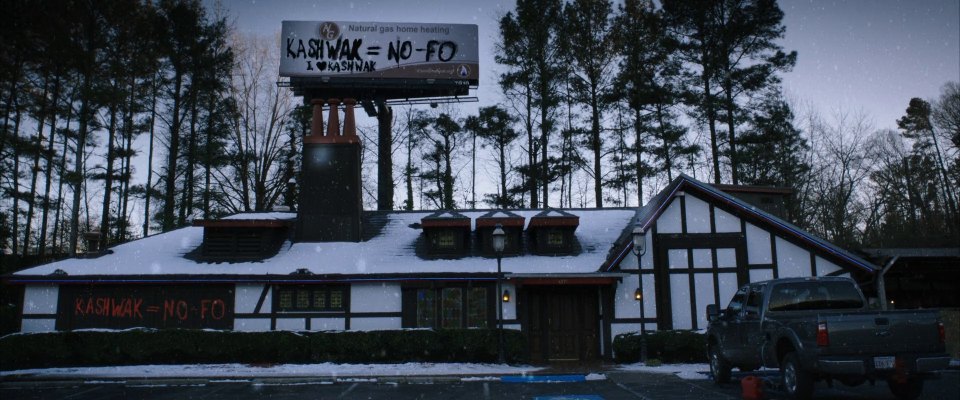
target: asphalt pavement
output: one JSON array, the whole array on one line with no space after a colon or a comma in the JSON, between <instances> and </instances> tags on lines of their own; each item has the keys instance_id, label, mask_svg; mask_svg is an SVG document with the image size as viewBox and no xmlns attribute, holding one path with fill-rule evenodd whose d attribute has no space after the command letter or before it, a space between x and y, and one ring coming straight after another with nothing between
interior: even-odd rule
<instances>
[{"instance_id":1,"label":"asphalt pavement","mask_svg":"<svg viewBox=\"0 0 960 400\"><path fill-rule=\"evenodd\" d=\"M238 379L122 379L112 380L84 379L62 380L6 379L0 382L0 398L7 400L26 399L257 399L504 399L567 400L634 399L647 400L721 400L741 398L740 387L736 380L730 384L717 386L707 379L681 379L673 375L642 372L605 371L606 379L569 381L508 382L496 377L381 377L332 379L328 378L278 378L260 379L253 377ZM819 400L866 399L885 400L894 398L883 382L851 388L838 385L832 388L820 382L814 397ZM939 372L937 379L926 382L924 399L960 399L960 370ZM766 378L775 379L775 372L764 374ZM774 394L769 399L783 398Z\"/></svg>"}]
</instances>

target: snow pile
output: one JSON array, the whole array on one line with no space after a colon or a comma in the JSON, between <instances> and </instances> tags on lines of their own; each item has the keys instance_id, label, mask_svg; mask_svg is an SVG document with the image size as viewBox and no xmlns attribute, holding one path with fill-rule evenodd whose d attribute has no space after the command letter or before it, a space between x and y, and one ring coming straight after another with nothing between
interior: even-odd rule
<instances>
[{"instance_id":1,"label":"snow pile","mask_svg":"<svg viewBox=\"0 0 960 400\"><path fill-rule=\"evenodd\" d=\"M648 372L653 373L673 374L683 379L694 380L709 379L709 364L664 364L657 366L648 366L643 363L636 363L634 364L627 364L621 365L618 369L624 371Z\"/></svg>"}]
</instances>

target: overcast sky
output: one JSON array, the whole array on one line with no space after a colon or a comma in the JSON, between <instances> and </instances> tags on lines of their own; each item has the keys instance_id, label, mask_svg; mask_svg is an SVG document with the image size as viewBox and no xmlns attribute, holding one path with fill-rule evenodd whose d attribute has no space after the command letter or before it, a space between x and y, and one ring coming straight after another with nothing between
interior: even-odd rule
<instances>
[{"instance_id":1,"label":"overcast sky","mask_svg":"<svg viewBox=\"0 0 960 400\"><path fill-rule=\"evenodd\" d=\"M782 41L785 49L799 51L798 62L794 70L784 75L784 87L791 97L827 113L839 107L847 111L862 111L872 118L878 128L896 128L895 120L902 115L911 97L935 98L944 82L960 78L960 0L889 0L811 1L781 0L780 5L785 14L786 38ZM498 37L497 20L505 12L513 9L514 1L415 0L399 1L292 1L221 0L239 32L272 35L278 34L282 20L309 20L456 23L479 25L481 69L480 87L476 92L482 106L500 101L496 80L499 68L493 61L493 46Z\"/></svg>"}]
</instances>

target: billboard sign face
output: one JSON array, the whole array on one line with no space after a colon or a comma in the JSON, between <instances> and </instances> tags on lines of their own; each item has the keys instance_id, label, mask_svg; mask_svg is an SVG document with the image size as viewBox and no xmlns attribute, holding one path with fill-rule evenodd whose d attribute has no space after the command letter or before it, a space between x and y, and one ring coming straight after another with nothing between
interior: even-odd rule
<instances>
[{"instance_id":1,"label":"billboard sign face","mask_svg":"<svg viewBox=\"0 0 960 400\"><path fill-rule=\"evenodd\" d=\"M369 79L374 80L425 80L442 81L459 86L478 85L479 72L478 25L377 22L307 21L282 21L280 76L296 78L316 78L320 81L327 82L343 79L354 81Z\"/></svg>"}]
</instances>

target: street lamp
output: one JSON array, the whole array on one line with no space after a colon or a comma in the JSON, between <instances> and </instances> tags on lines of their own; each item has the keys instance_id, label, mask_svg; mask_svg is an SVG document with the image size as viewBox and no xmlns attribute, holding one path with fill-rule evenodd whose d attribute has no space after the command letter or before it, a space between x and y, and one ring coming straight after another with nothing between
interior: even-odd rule
<instances>
[{"instance_id":1,"label":"street lamp","mask_svg":"<svg viewBox=\"0 0 960 400\"><path fill-rule=\"evenodd\" d=\"M496 224L495 228L492 234L492 245L497 258L497 286L496 293L503 296L503 301L507 301L510 295L503 294L502 285L503 276L501 266L502 253L505 247L506 235L501 224ZM504 353L503 330L503 302L497 300L498 308L498 360L502 365L505 361Z\"/></svg>"},{"instance_id":2,"label":"street lamp","mask_svg":"<svg viewBox=\"0 0 960 400\"><path fill-rule=\"evenodd\" d=\"M637 256L638 270L638 287L634 295L636 300L640 301L641 339L640 337L641 351L640 356L641 362L646 362L647 354L647 348L645 338L646 333L645 328L645 315L643 290L642 257L646 252L646 245L645 230L638 226L632 231L633 243L633 253Z\"/></svg>"}]
</instances>

